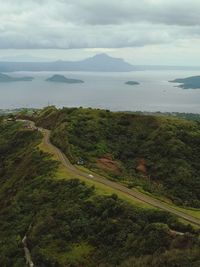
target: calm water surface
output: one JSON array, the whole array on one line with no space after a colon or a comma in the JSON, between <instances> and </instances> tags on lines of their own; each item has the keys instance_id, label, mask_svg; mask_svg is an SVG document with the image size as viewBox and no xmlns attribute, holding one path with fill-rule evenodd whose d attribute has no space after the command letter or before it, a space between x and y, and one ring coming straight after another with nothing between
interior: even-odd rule
<instances>
[{"instance_id":1,"label":"calm water surface","mask_svg":"<svg viewBox=\"0 0 200 267\"><path fill-rule=\"evenodd\" d=\"M200 89L186 90L177 87L172 83L167 81L177 78L182 78L191 76L200 75L200 72L196 71L137 71L139 72L119 73L100 73L78 72L20 72L9 74L13 76L19 76L30 75L36 78L31 82L0 83L0 109L8 108L27 107L43 107L49 104L60 107L65 106L76 106L105 108L113 110L122 110L161 111L168 111L189 112L200 113ZM85 84L65 84L46 82L45 79L57 73L63 75L69 78L75 78L84 80ZM129 80L139 81L140 85L134 86L130 86L123 84Z\"/></svg>"}]
</instances>

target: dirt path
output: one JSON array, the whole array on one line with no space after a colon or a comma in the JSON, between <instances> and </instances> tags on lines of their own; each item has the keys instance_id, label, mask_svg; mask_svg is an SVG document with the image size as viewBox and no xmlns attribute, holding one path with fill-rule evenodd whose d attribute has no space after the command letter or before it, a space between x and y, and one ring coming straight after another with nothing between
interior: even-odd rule
<instances>
[{"instance_id":1,"label":"dirt path","mask_svg":"<svg viewBox=\"0 0 200 267\"><path fill-rule=\"evenodd\" d=\"M24 251L26 262L26 264L30 267L34 267L34 264L32 260L30 250L28 249L27 242L27 236L25 235L22 240L23 248L24 246Z\"/></svg>"},{"instance_id":2,"label":"dirt path","mask_svg":"<svg viewBox=\"0 0 200 267\"><path fill-rule=\"evenodd\" d=\"M50 131L42 128L38 128L38 130L42 132L44 135L44 143L45 145L50 147L58 157L61 163L68 169L75 174L79 175L86 178L107 186L118 191L120 191L124 193L130 197L132 197L139 200L152 206L163 210L171 213L185 220L198 226L200 226L200 219L199 219L188 214L178 210L171 206L159 200L140 192L135 189L130 189L119 183L114 182L107 179L97 174L91 176L91 174L85 172L80 170L70 163L70 162L61 150L55 146L50 142ZM33 122L29 122L31 123L31 127L36 128Z\"/></svg>"}]
</instances>

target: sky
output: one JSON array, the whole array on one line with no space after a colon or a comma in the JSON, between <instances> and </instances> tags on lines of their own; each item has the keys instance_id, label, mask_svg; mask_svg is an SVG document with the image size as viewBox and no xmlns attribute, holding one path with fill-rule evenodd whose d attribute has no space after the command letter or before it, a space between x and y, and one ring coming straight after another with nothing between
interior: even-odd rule
<instances>
[{"instance_id":1,"label":"sky","mask_svg":"<svg viewBox=\"0 0 200 267\"><path fill-rule=\"evenodd\" d=\"M4 0L0 0L0 60L30 61L59 60L79 60L103 52L115 57L121 57L133 64L169 65L200 66L200 0L96 0Z\"/></svg>"}]
</instances>

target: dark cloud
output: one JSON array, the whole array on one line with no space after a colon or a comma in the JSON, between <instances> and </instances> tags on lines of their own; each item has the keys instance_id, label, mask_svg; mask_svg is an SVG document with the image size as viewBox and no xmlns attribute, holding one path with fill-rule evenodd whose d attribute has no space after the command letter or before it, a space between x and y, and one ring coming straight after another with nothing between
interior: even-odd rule
<instances>
[{"instance_id":1,"label":"dark cloud","mask_svg":"<svg viewBox=\"0 0 200 267\"><path fill-rule=\"evenodd\" d=\"M99 25L116 24L143 22L157 23L171 25L182 25L186 26L195 25L200 25L200 0L142 0L138 1L130 0L124 0L120 2L115 0L109 0L111 1L103 0L84 0L74 0L70 6L71 10L73 10L73 14L72 19L83 22L87 24L97 24ZM67 7L68 3L65 1L61 1Z\"/></svg>"},{"instance_id":2,"label":"dark cloud","mask_svg":"<svg viewBox=\"0 0 200 267\"><path fill-rule=\"evenodd\" d=\"M151 44L164 44L173 43L179 40L189 40L192 38L199 38L200 28L200 0L142 0L138 1L130 0L124 0L120 2L115 0L49 0L0 0L1 7L0 12L1 23L0 28L0 48L73 48L91 48L102 47L106 48L143 46Z\"/></svg>"}]
</instances>

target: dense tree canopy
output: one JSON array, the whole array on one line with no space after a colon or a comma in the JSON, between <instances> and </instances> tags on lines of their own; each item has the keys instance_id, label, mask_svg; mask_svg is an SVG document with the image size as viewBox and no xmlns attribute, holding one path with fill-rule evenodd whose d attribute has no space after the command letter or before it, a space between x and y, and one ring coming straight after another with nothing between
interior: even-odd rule
<instances>
[{"instance_id":1,"label":"dense tree canopy","mask_svg":"<svg viewBox=\"0 0 200 267\"><path fill-rule=\"evenodd\" d=\"M77 108L65 108L58 110L54 107L48 107L40 112L35 118L36 122L44 127L52 129L52 141L63 150L64 153L75 163L82 159L87 167L94 169L115 179L124 181L131 186L141 185L145 190L164 196L166 196L178 204L200 208L200 163L199 159L200 151L200 123L198 122L174 118L154 116L148 116L124 113L115 113L104 110L97 110Z\"/></svg>"},{"instance_id":2,"label":"dense tree canopy","mask_svg":"<svg viewBox=\"0 0 200 267\"><path fill-rule=\"evenodd\" d=\"M40 133L23 128L20 123L12 122L7 123L1 122L0 127L0 154L1 158L0 177L0 267L25 267L24 253L21 240L27 234L27 243L32 255L33 261L39 267L62 267L69 266L74 267L85 266L89 267L100 266L104 267L125 266L147 266L145 262L158 262L159 256L163 266L171 266L165 261L166 255L170 255L168 262L175 262L177 266L182 267L183 258L175 256L191 253L192 257L187 262L198 264L200 259L198 252L200 248L197 232L190 226L186 226L181 223L173 216L165 212L131 206L119 199L116 195L106 196L97 195L94 187L90 187L76 179L56 179L55 174L57 163L51 160L50 156L38 150L37 146L41 139ZM178 232L184 233L181 237Z\"/></svg>"}]
</instances>

